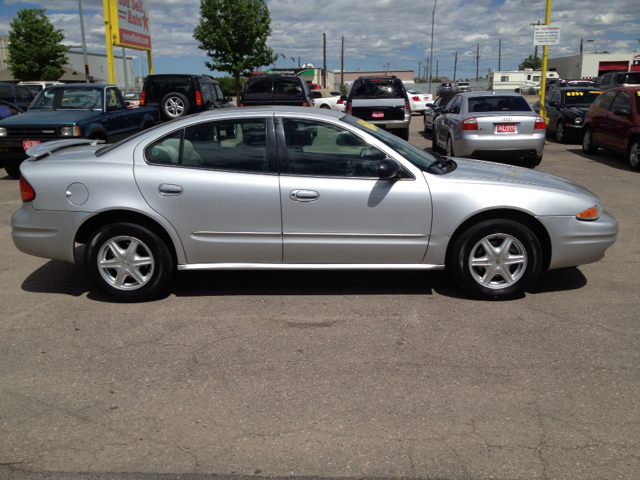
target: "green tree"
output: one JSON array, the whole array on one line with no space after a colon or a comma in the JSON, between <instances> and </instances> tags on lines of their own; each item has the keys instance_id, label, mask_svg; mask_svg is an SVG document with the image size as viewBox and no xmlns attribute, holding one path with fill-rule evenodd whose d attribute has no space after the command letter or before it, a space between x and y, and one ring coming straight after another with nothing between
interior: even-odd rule
<instances>
[{"instance_id":1,"label":"green tree","mask_svg":"<svg viewBox=\"0 0 640 480\"><path fill-rule=\"evenodd\" d=\"M540 58L538 57L534 57L534 55L529 55L529 57L524 60L519 66L518 68L519 70L523 70L528 68L535 69L540 69L542 63Z\"/></svg>"},{"instance_id":2,"label":"green tree","mask_svg":"<svg viewBox=\"0 0 640 480\"><path fill-rule=\"evenodd\" d=\"M66 54L69 48L61 44L64 37L62 30L56 30L53 25L45 15L45 9L28 8L19 10L16 17L10 23L8 50L9 54L8 67L14 78L23 81L58 80L64 72L62 68L68 61Z\"/></svg>"},{"instance_id":3,"label":"green tree","mask_svg":"<svg viewBox=\"0 0 640 480\"><path fill-rule=\"evenodd\" d=\"M220 83L224 96L228 97L236 95L235 84L235 79L227 76L228 77L217 77L216 80ZM241 78L240 85L241 90L244 86L245 80Z\"/></svg>"},{"instance_id":4,"label":"green tree","mask_svg":"<svg viewBox=\"0 0 640 480\"><path fill-rule=\"evenodd\" d=\"M252 71L261 66L273 63L278 56L266 44L267 38L271 33L270 24L271 20L268 8L263 0L201 0L200 7L200 23L195 27L193 36L199 43L199 49L206 51L212 62L204 62L209 69L229 73L235 80L236 97L240 96L240 78L246 76Z\"/></svg>"}]
</instances>

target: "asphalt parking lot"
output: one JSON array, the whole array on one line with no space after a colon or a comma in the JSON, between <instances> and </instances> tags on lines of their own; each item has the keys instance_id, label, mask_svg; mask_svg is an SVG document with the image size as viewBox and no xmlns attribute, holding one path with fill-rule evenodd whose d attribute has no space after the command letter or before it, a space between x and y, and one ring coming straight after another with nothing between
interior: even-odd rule
<instances>
[{"instance_id":1,"label":"asphalt parking lot","mask_svg":"<svg viewBox=\"0 0 640 480\"><path fill-rule=\"evenodd\" d=\"M638 271L640 264L640 174L631 171L623 158L606 152L585 157L579 144L561 145L550 139L538 170L567 177L594 191L621 225L618 240L600 263L544 273L524 297L508 302L480 302L464 297L444 272L180 272L166 297L142 304L115 304L92 288L82 266L31 257L16 251L10 237L10 216L20 205L19 183L0 172L0 379L0 478L106 478L224 478L267 477L489 479L640 479L640 307ZM413 116L410 141L424 149L432 144L422 133L421 116Z\"/></svg>"}]
</instances>

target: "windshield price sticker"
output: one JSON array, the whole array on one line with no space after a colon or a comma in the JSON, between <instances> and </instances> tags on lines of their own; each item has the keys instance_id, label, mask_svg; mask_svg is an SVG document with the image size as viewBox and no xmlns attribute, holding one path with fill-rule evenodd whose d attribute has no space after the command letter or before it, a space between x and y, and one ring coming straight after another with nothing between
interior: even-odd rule
<instances>
[{"instance_id":1,"label":"windshield price sticker","mask_svg":"<svg viewBox=\"0 0 640 480\"><path fill-rule=\"evenodd\" d=\"M588 93L595 94L599 94L603 92L601 91L591 91ZM639 93L640 95L640 92L638 92Z\"/></svg>"},{"instance_id":2,"label":"windshield price sticker","mask_svg":"<svg viewBox=\"0 0 640 480\"><path fill-rule=\"evenodd\" d=\"M584 94L584 92L580 91L576 91L574 92L567 92L567 96L583 96Z\"/></svg>"},{"instance_id":3,"label":"windshield price sticker","mask_svg":"<svg viewBox=\"0 0 640 480\"><path fill-rule=\"evenodd\" d=\"M364 120L360 119L356 122L374 131L377 131L378 129L379 128L372 124Z\"/></svg>"}]
</instances>

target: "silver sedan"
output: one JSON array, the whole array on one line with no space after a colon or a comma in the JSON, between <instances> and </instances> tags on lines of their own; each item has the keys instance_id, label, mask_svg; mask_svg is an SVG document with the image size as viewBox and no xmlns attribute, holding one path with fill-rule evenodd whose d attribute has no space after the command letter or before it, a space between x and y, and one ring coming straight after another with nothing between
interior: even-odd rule
<instances>
[{"instance_id":1,"label":"silver sedan","mask_svg":"<svg viewBox=\"0 0 640 480\"><path fill-rule=\"evenodd\" d=\"M483 299L503 299L521 295L537 278L540 271L597 262L617 239L617 220L602 210L598 196L569 180L531 170L473 160L449 159L430 154L359 118L328 110L282 107L204 112L155 127L113 145L80 139L49 142L28 149L29 159L22 164L20 187L23 205L12 217L12 237L18 249L31 255L74 262L83 260L93 282L111 297L123 301L139 301L157 296L168 284L175 270L295 269L300 270L387 269L450 270L460 287L472 296ZM79 258L78 244L85 244L83 257Z\"/></svg>"},{"instance_id":2,"label":"silver sedan","mask_svg":"<svg viewBox=\"0 0 640 480\"><path fill-rule=\"evenodd\" d=\"M522 95L511 92L465 92L455 96L440 113L433 123L433 151L445 150L447 156L467 157L491 160L502 158L522 158L531 166L538 165L542 159L546 133L546 125L543 118L537 114Z\"/></svg>"}]
</instances>

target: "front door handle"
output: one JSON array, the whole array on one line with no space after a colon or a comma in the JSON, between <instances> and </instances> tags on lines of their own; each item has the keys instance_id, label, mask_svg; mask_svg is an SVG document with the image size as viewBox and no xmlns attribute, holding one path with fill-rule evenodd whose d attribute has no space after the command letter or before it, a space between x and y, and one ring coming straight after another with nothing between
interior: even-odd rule
<instances>
[{"instance_id":1,"label":"front door handle","mask_svg":"<svg viewBox=\"0 0 640 480\"><path fill-rule=\"evenodd\" d=\"M162 184L158 187L158 191L161 196L178 196L182 194L183 190L181 186L170 184Z\"/></svg>"},{"instance_id":2,"label":"front door handle","mask_svg":"<svg viewBox=\"0 0 640 480\"><path fill-rule=\"evenodd\" d=\"M315 201L320 197L319 193L314 191L308 190L293 190L290 194L290 198L292 201L303 202L311 202Z\"/></svg>"}]
</instances>

